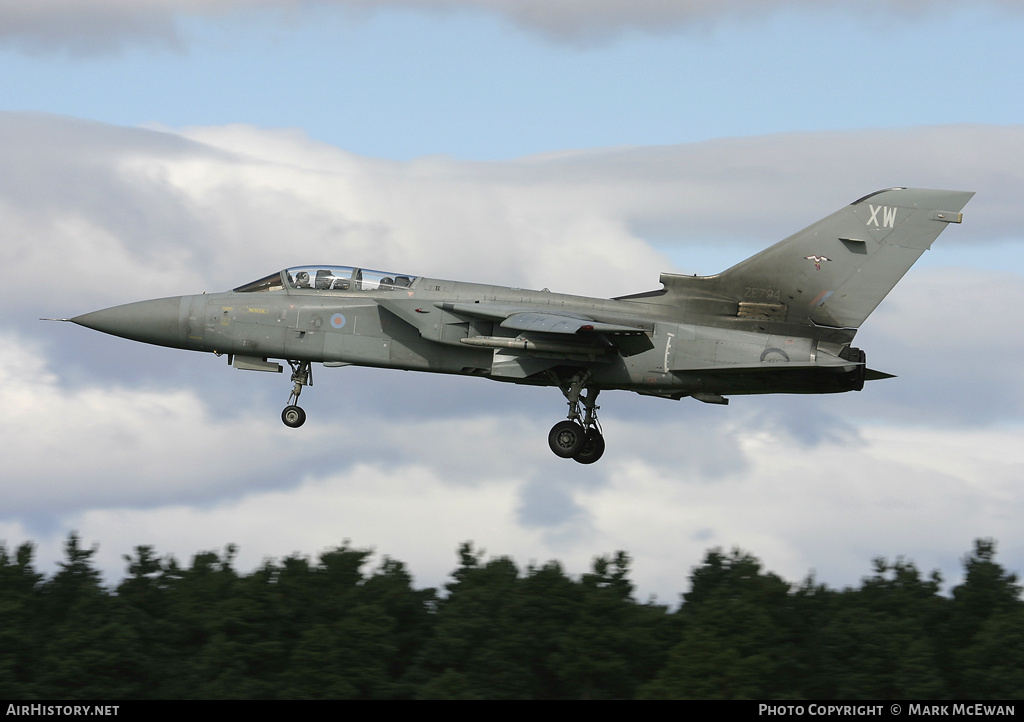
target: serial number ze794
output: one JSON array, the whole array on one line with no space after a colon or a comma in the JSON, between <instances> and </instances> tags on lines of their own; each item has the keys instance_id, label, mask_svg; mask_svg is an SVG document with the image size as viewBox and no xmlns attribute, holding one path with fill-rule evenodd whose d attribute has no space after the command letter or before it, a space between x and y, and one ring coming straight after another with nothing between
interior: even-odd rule
<instances>
[{"instance_id":1,"label":"serial number ze794","mask_svg":"<svg viewBox=\"0 0 1024 722\"><path fill-rule=\"evenodd\" d=\"M768 300L781 301L781 289L775 289L750 287L746 287L744 293L744 298L752 300Z\"/></svg>"}]
</instances>

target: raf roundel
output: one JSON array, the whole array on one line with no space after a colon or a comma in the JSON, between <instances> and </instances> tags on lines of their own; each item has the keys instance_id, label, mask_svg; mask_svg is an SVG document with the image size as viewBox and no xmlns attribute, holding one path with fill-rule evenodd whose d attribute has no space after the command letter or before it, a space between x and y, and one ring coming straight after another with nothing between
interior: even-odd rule
<instances>
[{"instance_id":1,"label":"raf roundel","mask_svg":"<svg viewBox=\"0 0 1024 722\"><path fill-rule=\"evenodd\" d=\"M340 329L344 327L346 323L346 317L342 314L338 313L333 315L330 320L332 326L336 329Z\"/></svg>"}]
</instances>

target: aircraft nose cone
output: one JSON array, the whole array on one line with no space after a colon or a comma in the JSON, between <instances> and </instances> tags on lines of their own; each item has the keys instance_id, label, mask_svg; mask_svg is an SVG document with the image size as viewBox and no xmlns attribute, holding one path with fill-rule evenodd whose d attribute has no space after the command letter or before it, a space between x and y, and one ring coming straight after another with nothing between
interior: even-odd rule
<instances>
[{"instance_id":1,"label":"aircraft nose cone","mask_svg":"<svg viewBox=\"0 0 1024 722\"><path fill-rule=\"evenodd\" d=\"M69 319L74 323L91 329L141 342L178 348L187 348L187 324L191 297L185 296L149 300L121 305L85 314Z\"/></svg>"}]
</instances>

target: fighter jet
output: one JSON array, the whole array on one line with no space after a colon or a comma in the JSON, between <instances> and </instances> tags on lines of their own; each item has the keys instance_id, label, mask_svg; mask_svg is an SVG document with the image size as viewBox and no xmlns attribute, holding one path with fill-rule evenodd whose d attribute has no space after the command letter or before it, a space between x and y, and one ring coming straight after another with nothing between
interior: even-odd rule
<instances>
[{"instance_id":1,"label":"fighter jet","mask_svg":"<svg viewBox=\"0 0 1024 722\"><path fill-rule=\"evenodd\" d=\"M445 280L348 266L308 265L283 269L229 291L140 301L62 320L135 341L226 356L228 364L238 369L281 373L283 360L291 368L291 394L281 416L287 427L301 427L307 414L297 405L304 386L312 386L312 364L336 367L355 365L481 377L504 382L557 387L568 401L568 416L551 429L547 439L554 454L586 465L599 460L606 449L595 405L601 391L624 390L665 399L692 398L705 403L726 404L731 395L779 393L836 393L863 389L864 381L891 377L866 367L864 352L850 345L861 324L949 223L959 223L972 192L891 188L864 197L716 276L691 276L662 273L658 290L606 299Z\"/></svg>"}]
</instances>

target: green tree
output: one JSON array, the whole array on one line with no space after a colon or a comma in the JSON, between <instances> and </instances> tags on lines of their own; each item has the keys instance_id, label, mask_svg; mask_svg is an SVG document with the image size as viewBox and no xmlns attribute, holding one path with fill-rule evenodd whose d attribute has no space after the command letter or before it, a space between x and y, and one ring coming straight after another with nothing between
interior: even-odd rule
<instances>
[{"instance_id":1,"label":"green tree","mask_svg":"<svg viewBox=\"0 0 1024 722\"><path fill-rule=\"evenodd\" d=\"M403 681L412 660L422 647L431 630L430 608L434 595L433 590L412 590L411 577L400 562L385 558L380 567L367 577L361 570L373 552L342 546L323 553L315 566L294 558L285 560L277 584L288 598L282 602L290 621L287 642L292 649L287 672L283 675L282 696L359 699L409 697L413 695L413 683Z\"/></svg>"},{"instance_id":2,"label":"green tree","mask_svg":"<svg viewBox=\"0 0 1024 722\"><path fill-rule=\"evenodd\" d=\"M666 663L654 681L644 687L641 694L647 698L699 699L738 699L790 697L795 693L783 684L786 666L795 655L787 624L790 619L789 585L776 575L762 573L760 562L750 554L735 549L728 555L716 548L709 552L702 566L691 573L691 590L685 594L674 624L680 631Z\"/></svg>"},{"instance_id":3,"label":"green tree","mask_svg":"<svg viewBox=\"0 0 1024 722\"><path fill-rule=\"evenodd\" d=\"M414 685L408 678L415 660L432 635L434 622L433 614L436 604L436 591L431 588L417 590L413 588L412 577L402 562L385 557L378 568L362 585L360 599L362 604L377 610L388 620L390 642L392 650L387 661L387 677L392 681L388 695L410 699L415 693Z\"/></svg>"},{"instance_id":4,"label":"green tree","mask_svg":"<svg viewBox=\"0 0 1024 722\"><path fill-rule=\"evenodd\" d=\"M593 571L574 582L556 561L528 568L522 576L512 560L502 557L483 562L483 556L466 543L459 550L461 564L447 588L449 597L439 601L434 635L423 651L416 670L420 697L436 698L447 694L464 698L509 699L628 698L634 694L638 684L652 676L667 646L657 639L658 624L666 619L664 608L637 604L631 599L632 585L628 580L629 558L623 553L595 559Z\"/></svg>"},{"instance_id":5,"label":"green tree","mask_svg":"<svg viewBox=\"0 0 1024 722\"><path fill-rule=\"evenodd\" d=\"M1024 605L1021 601L1021 587L1016 574L1009 573L995 561L996 547L993 539L976 539L973 552L963 558L964 580L952 590L952 601L946 633L943 637L944 662L954 695L963 698L1019 698L1024 691L1024 659L1020 647L1013 646L1024 641L1021 636Z\"/></svg>"},{"instance_id":6,"label":"green tree","mask_svg":"<svg viewBox=\"0 0 1024 722\"><path fill-rule=\"evenodd\" d=\"M579 583L582 593L563 647L560 674L565 678L565 695L574 698L603 699L633 699L641 685L651 680L664 663L670 643L667 637L668 618L666 607L653 604L638 604L632 597L634 587L629 578L631 559L625 552L620 551L611 556L596 557L591 572L583 575Z\"/></svg>"},{"instance_id":7,"label":"green tree","mask_svg":"<svg viewBox=\"0 0 1024 722\"><path fill-rule=\"evenodd\" d=\"M130 676L136 680L140 698L160 699L165 697L169 678L168 670L178 669L172 645L175 630L168 617L172 586L181 578L173 558L160 559L151 546L137 546L134 556L124 554L123 558L127 565L127 574L116 589L116 603L120 614L145 652Z\"/></svg>"},{"instance_id":8,"label":"green tree","mask_svg":"<svg viewBox=\"0 0 1024 722\"><path fill-rule=\"evenodd\" d=\"M524 630L520 629L510 614L518 588L519 571L508 557L500 557L483 564L483 553L474 551L471 544L465 543L458 549L461 565L453 574L453 581L445 586L449 594L438 602L433 636L421 654L415 677L421 683L450 671L463 675L467 694L483 698L525 699L533 696L532 674L526 662Z\"/></svg>"},{"instance_id":9,"label":"green tree","mask_svg":"<svg viewBox=\"0 0 1024 722\"><path fill-rule=\"evenodd\" d=\"M168 618L173 630L172 645L174 674L167 687L168 696L175 698L210 699L256 699L274 697L276 676L283 664L283 649L275 634L272 598L267 589L272 575L265 567L248 577L241 576L232 568L237 548L229 544L222 557L213 551L197 554L188 570L180 570L173 564L169 569Z\"/></svg>"},{"instance_id":10,"label":"green tree","mask_svg":"<svg viewBox=\"0 0 1024 722\"><path fill-rule=\"evenodd\" d=\"M115 600L102 586L100 573L93 566L92 559L98 548L83 549L76 534L72 531L65 545L66 560L58 564L59 570L52 578L41 585L39 606L41 622L45 626L42 661L38 671L39 691L42 695L66 699L84 699L133 698L141 692L136 674L145 657L145 651Z\"/></svg>"},{"instance_id":11,"label":"green tree","mask_svg":"<svg viewBox=\"0 0 1024 722\"><path fill-rule=\"evenodd\" d=\"M986 620L962 655L961 662L964 698L977 699L1024 699L1024 609L1018 608L1012 611L999 612Z\"/></svg>"},{"instance_id":12,"label":"green tree","mask_svg":"<svg viewBox=\"0 0 1024 722\"><path fill-rule=\"evenodd\" d=\"M35 682L40 662L37 653L42 640L39 627L39 616L37 612L38 588L45 577L34 569L32 562L34 547L31 542L24 542L11 557L5 544L0 543L0 697L10 699L26 699L39 697Z\"/></svg>"},{"instance_id":13,"label":"green tree","mask_svg":"<svg viewBox=\"0 0 1024 722\"><path fill-rule=\"evenodd\" d=\"M842 699L930 699L942 697L946 689L938 661L936 638L945 610L946 600L940 596L941 576L935 571L928 580L923 579L914 564L900 559L891 564L880 558L875 560L875 574L864 580L859 590L847 590L842 594L822 633L822 664L831 674L831 684L824 688L826 696Z\"/></svg>"}]
</instances>

